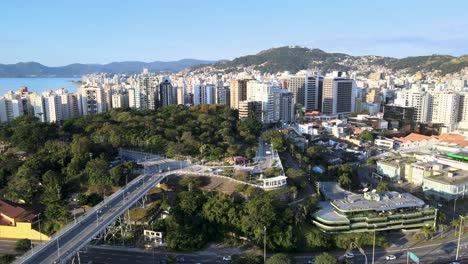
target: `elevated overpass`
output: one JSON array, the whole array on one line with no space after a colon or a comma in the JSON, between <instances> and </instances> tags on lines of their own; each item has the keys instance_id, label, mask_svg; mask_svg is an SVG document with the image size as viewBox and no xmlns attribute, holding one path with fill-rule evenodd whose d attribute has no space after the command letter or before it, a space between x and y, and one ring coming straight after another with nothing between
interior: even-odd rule
<instances>
[{"instance_id":1,"label":"elevated overpass","mask_svg":"<svg viewBox=\"0 0 468 264\"><path fill-rule=\"evenodd\" d=\"M102 232L107 226L111 224L121 215L141 199L148 192L156 185L168 176L172 174L176 174L182 169L191 165L187 163L173 160L155 158L142 163L146 167L150 167L144 173L110 196L86 213L51 237L49 241L33 248L15 261L14 264L39 264L66 263L70 260L94 238ZM159 169L165 170L160 174ZM172 170L167 171L168 167ZM150 166L155 164L158 166Z\"/></svg>"}]
</instances>

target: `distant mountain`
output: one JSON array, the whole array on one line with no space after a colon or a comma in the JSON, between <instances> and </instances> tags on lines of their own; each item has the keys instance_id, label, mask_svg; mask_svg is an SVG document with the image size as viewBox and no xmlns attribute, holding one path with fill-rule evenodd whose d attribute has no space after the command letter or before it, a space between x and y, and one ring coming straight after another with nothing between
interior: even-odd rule
<instances>
[{"instance_id":1,"label":"distant mountain","mask_svg":"<svg viewBox=\"0 0 468 264\"><path fill-rule=\"evenodd\" d=\"M201 70L205 70L208 66L215 70L226 72L238 71L249 67L263 72L272 73L287 71L294 73L306 69L316 69L322 72L329 72L333 70L348 71L357 70L363 72L371 72L378 70L386 69L396 71L403 71L408 73L438 71L442 74L457 72L468 66L468 55L457 57L446 55L438 55L410 57L399 59L390 57L374 56L353 56L341 53L328 53L322 50L295 46L286 46L284 47L274 48L262 51L255 55L244 56L228 61L222 61L209 65L197 65L192 67L193 71Z\"/></svg>"},{"instance_id":2,"label":"distant mountain","mask_svg":"<svg viewBox=\"0 0 468 264\"><path fill-rule=\"evenodd\" d=\"M149 62L150 63L135 61L115 62L103 65L99 64L81 64L77 63L59 67L48 67L36 62L24 62L13 64L0 64L0 77L64 77L79 76L84 74L105 72L106 73L137 73L142 72L143 68L147 68L153 72L176 72L190 67L194 65L201 65L215 62L213 61L190 59L184 59L177 61L171 61L165 62L161 61Z\"/></svg>"}]
</instances>

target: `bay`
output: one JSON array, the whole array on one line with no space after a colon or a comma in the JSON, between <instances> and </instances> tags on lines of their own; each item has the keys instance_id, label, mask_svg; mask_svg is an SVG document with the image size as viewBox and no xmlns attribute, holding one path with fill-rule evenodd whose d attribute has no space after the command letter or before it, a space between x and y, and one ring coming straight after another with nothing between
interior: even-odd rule
<instances>
[{"instance_id":1,"label":"bay","mask_svg":"<svg viewBox=\"0 0 468 264\"><path fill-rule=\"evenodd\" d=\"M18 91L21 87L26 86L28 87L28 91L32 92L41 93L47 90L56 90L62 88L67 89L70 93L74 93L78 89L80 85L72 81L80 81L80 78L75 78L69 77L71 78L0 78L0 97L9 91Z\"/></svg>"}]
</instances>

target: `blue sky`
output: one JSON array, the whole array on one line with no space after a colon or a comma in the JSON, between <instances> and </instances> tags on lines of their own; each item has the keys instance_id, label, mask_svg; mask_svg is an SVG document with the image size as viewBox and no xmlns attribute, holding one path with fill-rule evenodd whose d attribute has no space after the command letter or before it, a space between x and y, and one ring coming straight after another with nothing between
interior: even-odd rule
<instances>
[{"instance_id":1,"label":"blue sky","mask_svg":"<svg viewBox=\"0 0 468 264\"><path fill-rule=\"evenodd\" d=\"M298 45L322 49L328 52L341 52L353 55L366 55L370 54L400 57L433 54L446 54L457 55L468 54L468 20L466 16L468 1L396 0L381 1L377 0L281 0L137 0L127 1L112 0L81 0L77 1L57 0L0 1L0 63L12 63L28 61L35 61L52 66L65 65L71 63L104 63L129 60L150 61L161 60L165 61L192 58L216 60L233 58L244 55L253 54L268 48L289 45Z\"/></svg>"}]
</instances>

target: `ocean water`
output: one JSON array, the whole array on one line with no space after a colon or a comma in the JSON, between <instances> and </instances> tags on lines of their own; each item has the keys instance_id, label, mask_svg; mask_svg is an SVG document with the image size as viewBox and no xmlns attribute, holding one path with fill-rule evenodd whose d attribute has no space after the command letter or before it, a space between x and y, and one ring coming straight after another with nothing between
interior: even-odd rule
<instances>
[{"instance_id":1,"label":"ocean water","mask_svg":"<svg viewBox=\"0 0 468 264\"><path fill-rule=\"evenodd\" d=\"M28 87L28 91L32 92L41 93L47 90L56 90L60 88L66 88L70 92L75 92L79 88L79 84L74 83L73 81L79 81L81 78L0 78L0 97L9 91L18 91L21 87L26 86Z\"/></svg>"}]
</instances>

